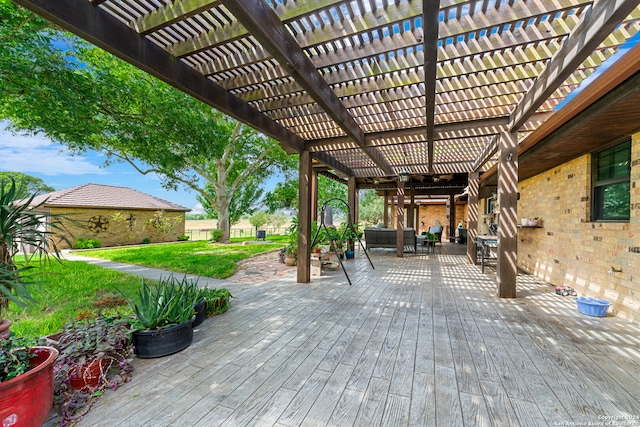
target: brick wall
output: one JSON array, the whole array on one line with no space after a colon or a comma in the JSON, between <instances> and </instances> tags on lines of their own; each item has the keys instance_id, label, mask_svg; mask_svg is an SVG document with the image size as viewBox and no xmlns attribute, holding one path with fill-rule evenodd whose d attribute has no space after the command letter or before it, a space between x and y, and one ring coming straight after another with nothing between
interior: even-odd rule
<instances>
[{"instance_id":1,"label":"brick wall","mask_svg":"<svg viewBox=\"0 0 640 427\"><path fill-rule=\"evenodd\" d=\"M417 221L418 226L416 232L418 234L428 231L429 227L435 224L438 219L443 227L443 232L442 239L444 240L449 238L447 231L446 204L442 203L443 204L426 204L420 205L418 209L416 209ZM461 220L466 227L466 203L456 203L455 208L455 220L454 229ZM395 228L397 213L396 205L395 204L390 208L392 209L391 222L389 225L391 228ZM405 205L405 220L406 222L407 214L406 209L409 205ZM421 222L424 222L424 226L420 226Z\"/></svg>"},{"instance_id":2,"label":"brick wall","mask_svg":"<svg viewBox=\"0 0 640 427\"><path fill-rule=\"evenodd\" d=\"M542 228L520 228L518 234L518 263L521 268L555 285L569 285L577 289L579 294L609 300L612 304L612 312L620 316L640 321L640 279L636 272L640 271L640 133L632 138L631 203L631 222L614 223L590 222L591 204L591 155L586 155L520 183L519 190L521 196L518 205L518 218L531 218L538 216L542 218ZM611 273L611 267L623 271Z\"/></svg>"},{"instance_id":3,"label":"brick wall","mask_svg":"<svg viewBox=\"0 0 640 427\"><path fill-rule=\"evenodd\" d=\"M150 239L151 243L177 241L177 237L184 234L185 230L184 220L185 216L184 212L162 212L150 210L120 210L98 209L60 208L52 208L51 213L64 216L63 224L67 231L67 238L72 245L79 238L88 238L100 240L103 247L139 244L146 238ZM68 246L64 242L60 242L60 247L64 248ZM166 225L166 234L162 229L162 224Z\"/></svg>"}]
</instances>

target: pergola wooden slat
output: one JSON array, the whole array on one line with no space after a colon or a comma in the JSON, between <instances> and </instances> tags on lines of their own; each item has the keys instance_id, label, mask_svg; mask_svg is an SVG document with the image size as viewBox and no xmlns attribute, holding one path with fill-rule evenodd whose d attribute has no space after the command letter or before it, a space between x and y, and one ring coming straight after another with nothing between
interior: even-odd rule
<instances>
[{"instance_id":1,"label":"pergola wooden slat","mask_svg":"<svg viewBox=\"0 0 640 427\"><path fill-rule=\"evenodd\" d=\"M374 177L387 190L405 167L414 175L407 184L396 185L412 197L435 174L448 174L455 180L479 179L484 172L500 164L509 182L500 207L515 213L514 180L518 150L513 145L535 132L570 95L612 55L640 30L640 0L385 0L381 1L351 0L267 0L14 0L19 3L217 109L278 140L286 152L302 154L301 182L311 182L319 170L355 187L372 188ZM504 256L512 264L500 267L500 288L511 294L513 253ZM515 236L503 235L502 249L513 250ZM441 181L442 194L450 199L453 189ZM501 215L506 221L505 230L510 230L510 218ZM429 192L439 186L430 181Z\"/></svg>"}]
</instances>

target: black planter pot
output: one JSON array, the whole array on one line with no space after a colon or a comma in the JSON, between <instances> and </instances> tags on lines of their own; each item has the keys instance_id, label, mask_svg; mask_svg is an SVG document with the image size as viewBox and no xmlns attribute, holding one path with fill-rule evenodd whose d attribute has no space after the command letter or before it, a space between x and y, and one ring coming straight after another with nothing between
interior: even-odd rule
<instances>
[{"instance_id":1,"label":"black planter pot","mask_svg":"<svg viewBox=\"0 0 640 427\"><path fill-rule=\"evenodd\" d=\"M133 332L133 342L135 355L141 358L151 358L160 357L175 353L182 350L190 345L193 339L193 326L195 316L187 322L167 328L156 330L141 330Z\"/></svg>"},{"instance_id":2,"label":"black planter pot","mask_svg":"<svg viewBox=\"0 0 640 427\"><path fill-rule=\"evenodd\" d=\"M200 302L196 303L194 307L195 313L195 319L192 326L194 327L198 326L203 322L205 318L206 300L207 299L202 299Z\"/></svg>"}]
</instances>

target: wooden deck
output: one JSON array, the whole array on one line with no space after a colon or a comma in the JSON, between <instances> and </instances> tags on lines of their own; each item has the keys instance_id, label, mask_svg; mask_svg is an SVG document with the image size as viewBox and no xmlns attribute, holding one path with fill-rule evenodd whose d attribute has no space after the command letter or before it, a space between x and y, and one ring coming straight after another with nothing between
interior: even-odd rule
<instances>
[{"instance_id":1,"label":"wooden deck","mask_svg":"<svg viewBox=\"0 0 640 427\"><path fill-rule=\"evenodd\" d=\"M373 270L362 255L346 264L354 286L349 286L339 270L312 280L310 284L296 284L294 274L238 293L230 312L207 320L196 330L193 346L173 356L151 360L136 359L133 381L113 392L108 392L78 426L323 426L404 426L563 425L606 421L605 417L636 417L629 421L618 418L619 425L640 426L640 326L615 317L595 318L578 314L573 298L554 295L553 288L528 276L519 276L518 299L495 298L495 268L482 275L479 267L467 265L460 246L445 243L442 254L416 254L397 259L394 251L372 251Z\"/></svg>"}]
</instances>

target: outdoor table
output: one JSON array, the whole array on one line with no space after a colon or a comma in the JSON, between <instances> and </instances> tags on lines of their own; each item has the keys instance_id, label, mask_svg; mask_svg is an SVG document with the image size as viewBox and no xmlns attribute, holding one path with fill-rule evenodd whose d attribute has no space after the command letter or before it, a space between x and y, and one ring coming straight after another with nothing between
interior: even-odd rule
<instances>
[{"instance_id":1,"label":"outdoor table","mask_svg":"<svg viewBox=\"0 0 640 427\"><path fill-rule=\"evenodd\" d=\"M493 259L497 260L497 253L494 252L497 248L497 236L487 235L483 236L476 236L476 250L480 253L481 259L481 270L484 274L484 268L487 263L487 261Z\"/></svg>"}]
</instances>

